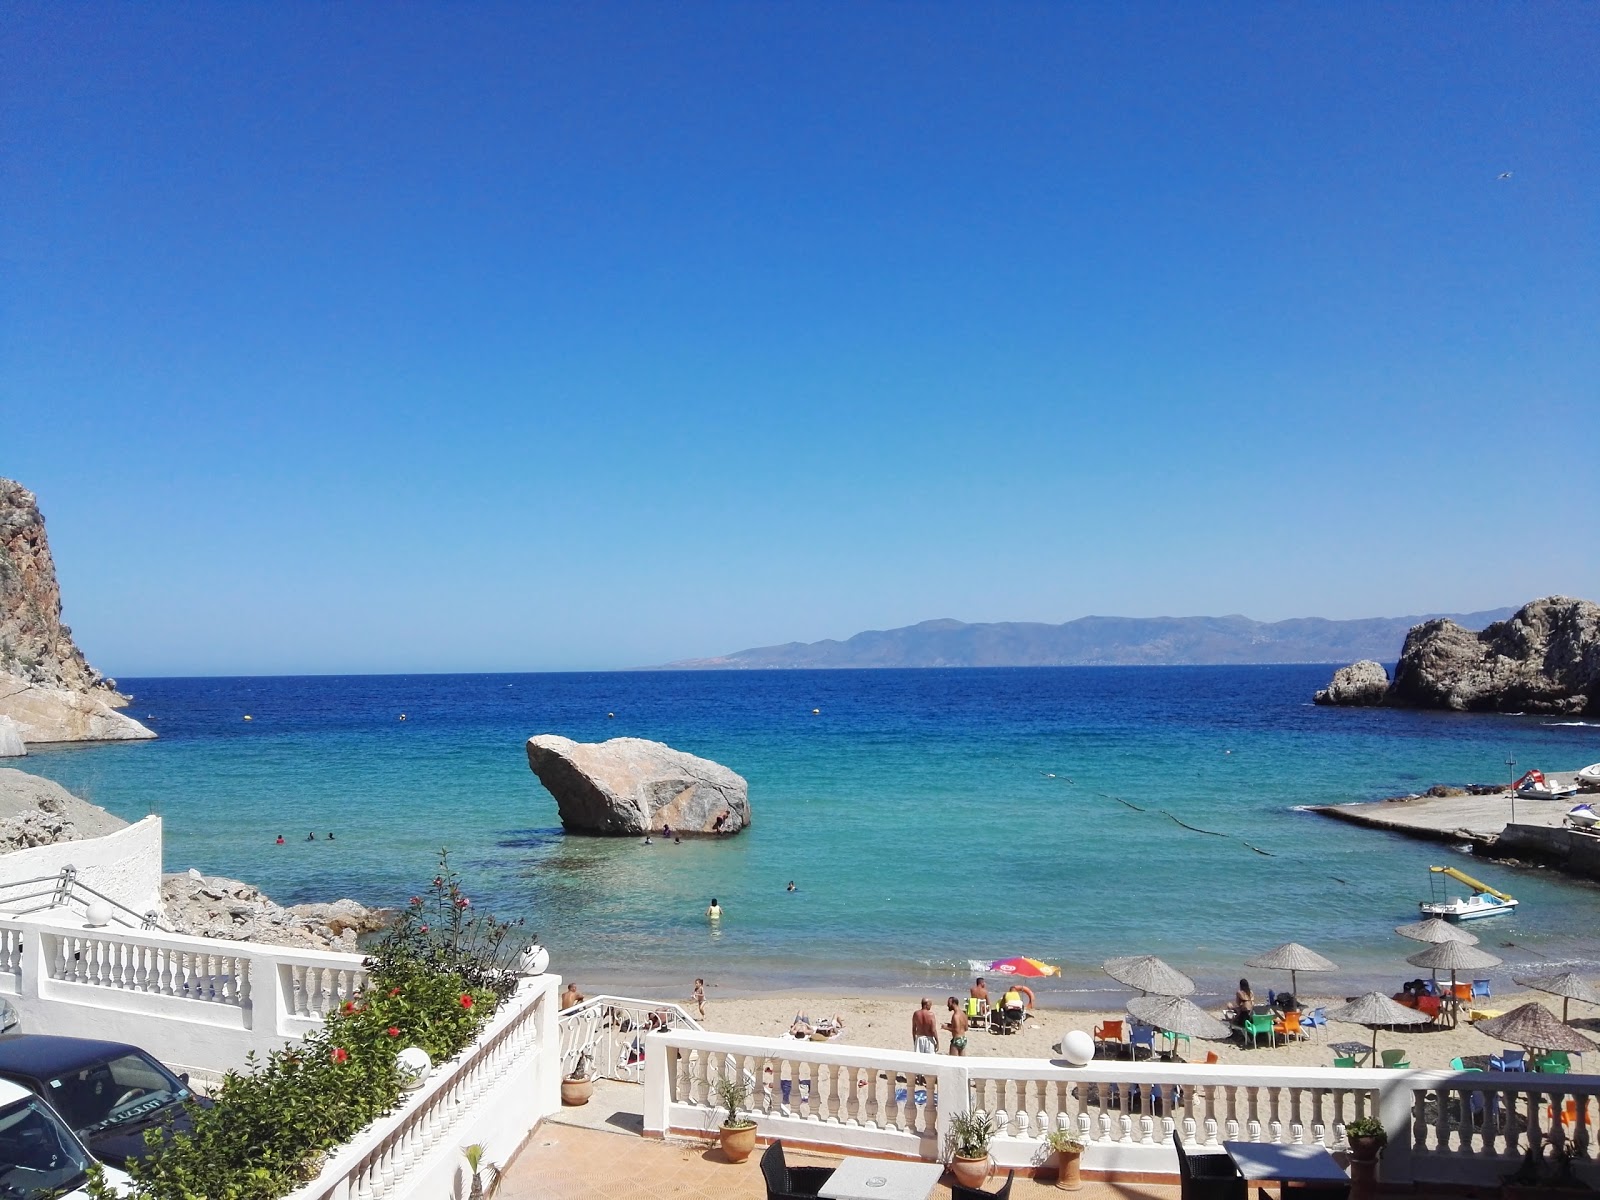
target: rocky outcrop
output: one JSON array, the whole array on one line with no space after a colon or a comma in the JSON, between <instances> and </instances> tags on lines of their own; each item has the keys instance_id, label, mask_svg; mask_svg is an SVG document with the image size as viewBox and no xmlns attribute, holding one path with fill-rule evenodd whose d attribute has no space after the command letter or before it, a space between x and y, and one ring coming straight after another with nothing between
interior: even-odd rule
<instances>
[{"instance_id":1,"label":"rocky outcrop","mask_svg":"<svg viewBox=\"0 0 1600 1200\"><path fill-rule=\"evenodd\" d=\"M53 781L12 768L0 768L0 852L102 836L126 827L125 821L74 795Z\"/></svg>"},{"instance_id":2,"label":"rocky outcrop","mask_svg":"<svg viewBox=\"0 0 1600 1200\"><path fill-rule=\"evenodd\" d=\"M42 516L33 493L10 479L0 479L0 715L15 720L24 743L154 738L150 730L113 710L129 703L111 681L90 666L73 640L71 629L62 623L60 590Z\"/></svg>"},{"instance_id":3,"label":"rocky outcrop","mask_svg":"<svg viewBox=\"0 0 1600 1200\"><path fill-rule=\"evenodd\" d=\"M528 739L527 752L530 767L557 802L561 821L568 832L616 836L643 835L670 826L673 833L718 835L736 832L751 823L747 782L727 767L653 741L633 738L612 739L602 743L580 743L557 735L540 735Z\"/></svg>"},{"instance_id":4,"label":"rocky outcrop","mask_svg":"<svg viewBox=\"0 0 1600 1200\"><path fill-rule=\"evenodd\" d=\"M1314 702L1320 705L1353 706L1374 706L1383 704L1390 681L1385 669L1378 661L1364 660L1336 671L1329 686L1315 693Z\"/></svg>"},{"instance_id":5,"label":"rocky outcrop","mask_svg":"<svg viewBox=\"0 0 1600 1200\"><path fill-rule=\"evenodd\" d=\"M90 741L150 740L157 735L140 723L113 709L99 695L30 683L17 677L0 673L0 715L14 722L23 742L33 744Z\"/></svg>"},{"instance_id":6,"label":"rocky outcrop","mask_svg":"<svg viewBox=\"0 0 1600 1200\"><path fill-rule=\"evenodd\" d=\"M1600 604L1558 596L1532 601L1505 620L1474 633L1446 619L1428 621L1414 627L1407 636L1395 674L1381 701L1387 706L1476 711L1528 712L1600 716Z\"/></svg>"},{"instance_id":7,"label":"rocky outcrop","mask_svg":"<svg viewBox=\"0 0 1600 1200\"><path fill-rule=\"evenodd\" d=\"M23 757L28 753L22 739L20 726L9 717L0 717L0 759L6 758Z\"/></svg>"},{"instance_id":8,"label":"rocky outcrop","mask_svg":"<svg viewBox=\"0 0 1600 1200\"><path fill-rule=\"evenodd\" d=\"M162 900L167 922L175 932L196 936L244 941L294 948L309 948L354 953L359 951L359 935L383 929L393 918L393 909L370 909L350 899L288 907L279 906L257 888L237 880L210 876L191 870L185 873L165 875L162 884Z\"/></svg>"}]
</instances>

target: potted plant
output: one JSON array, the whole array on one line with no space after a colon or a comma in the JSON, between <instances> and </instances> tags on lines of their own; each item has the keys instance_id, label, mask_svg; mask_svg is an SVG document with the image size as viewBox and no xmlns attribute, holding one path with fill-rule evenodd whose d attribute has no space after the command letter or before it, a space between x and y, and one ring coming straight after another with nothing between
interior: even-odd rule
<instances>
[{"instance_id":1,"label":"potted plant","mask_svg":"<svg viewBox=\"0 0 1600 1200\"><path fill-rule=\"evenodd\" d=\"M1082 1186L1080 1171L1080 1162L1085 1143L1075 1130L1068 1128L1057 1128L1045 1136L1044 1147L1047 1152L1055 1157L1057 1169L1057 1187L1062 1190L1080 1190Z\"/></svg>"},{"instance_id":2,"label":"potted plant","mask_svg":"<svg viewBox=\"0 0 1600 1200\"><path fill-rule=\"evenodd\" d=\"M1375 1162L1387 1140L1387 1133L1381 1122L1375 1117L1361 1117L1348 1122L1345 1127L1345 1135L1354 1160L1360 1162Z\"/></svg>"},{"instance_id":3,"label":"potted plant","mask_svg":"<svg viewBox=\"0 0 1600 1200\"><path fill-rule=\"evenodd\" d=\"M471 1181L468 1200L487 1200L495 1194L502 1180L502 1172L498 1165L484 1162L486 1147L479 1142L462 1147L462 1152L467 1164ZM487 1175L487 1184L483 1179Z\"/></svg>"},{"instance_id":4,"label":"potted plant","mask_svg":"<svg viewBox=\"0 0 1600 1200\"><path fill-rule=\"evenodd\" d=\"M588 1103L593 1093L594 1084L590 1074L591 1055L589 1051L581 1051L578 1056L572 1069L561 1082L561 1099L564 1106L580 1106Z\"/></svg>"},{"instance_id":5,"label":"potted plant","mask_svg":"<svg viewBox=\"0 0 1600 1200\"><path fill-rule=\"evenodd\" d=\"M743 1163L754 1150L756 1135L756 1122L740 1116L740 1110L748 1105L751 1088L742 1076L725 1075L712 1082L712 1093L718 1104L726 1110L727 1118L721 1125L720 1138L723 1154L733 1163Z\"/></svg>"},{"instance_id":6,"label":"potted plant","mask_svg":"<svg viewBox=\"0 0 1600 1200\"><path fill-rule=\"evenodd\" d=\"M993 1118L981 1110L969 1110L951 1115L948 1137L951 1173L962 1187L979 1188L989 1174L989 1145L997 1130Z\"/></svg>"}]
</instances>

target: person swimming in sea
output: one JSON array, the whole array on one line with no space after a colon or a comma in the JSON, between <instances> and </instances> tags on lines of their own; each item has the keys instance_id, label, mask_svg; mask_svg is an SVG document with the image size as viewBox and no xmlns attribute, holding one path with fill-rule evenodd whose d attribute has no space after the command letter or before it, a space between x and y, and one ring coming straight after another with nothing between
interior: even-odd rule
<instances>
[{"instance_id":1,"label":"person swimming in sea","mask_svg":"<svg viewBox=\"0 0 1600 1200\"><path fill-rule=\"evenodd\" d=\"M786 891L791 893L797 890L795 881L791 880L787 885Z\"/></svg>"},{"instance_id":2,"label":"person swimming in sea","mask_svg":"<svg viewBox=\"0 0 1600 1200\"><path fill-rule=\"evenodd\" d=\"M716 898L712 898L709 906L706 912L706 916L712 921L719 921L723 914L723 911Z\"/></svg>"},{"instance_id":3,"label":"person swimming in sea","mask_svg":"<svg viewBox=\"0 0 1600 1200\"><path fill-rule=\"evenodd\" d=\"M276 844L281 845L285 844L285 838L281 834L276 837Z\"/></svg>"},{"instance_id":4,"label":"person swimming in sea","mask_svg":"<svg viewBox=\"0 0 1600 1200\"><path fill-rule=\"evenodd\" d=\"M314 832L308 832L307 841L313 842L317 840L316 836Z\"/></svg>"}]
</instances>

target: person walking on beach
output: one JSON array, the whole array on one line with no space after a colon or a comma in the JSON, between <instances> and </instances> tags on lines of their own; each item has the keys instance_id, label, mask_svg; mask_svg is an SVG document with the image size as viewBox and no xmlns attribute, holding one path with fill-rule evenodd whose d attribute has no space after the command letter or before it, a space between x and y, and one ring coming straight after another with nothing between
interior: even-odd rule
<instances>
[{"instance_id":1,"label":"person walking on beach","mask_svg":"<svg viewBox=\"0 0 1600 1200\"><path fill-rule=\"evenodd\" d=\"M723 911L716 898L713 897L705 914L709 920L715 922L720 920L723 914Z\"/></svg>"},{"instance_id":2,"label":"person walking on beach","mask_svg":"<svg viewBox=\"0 0 1600 1200\"><path fill-rule=\"evenodd\" d=\"M569 980L566 987L561 996L560 1008L564 1010L573 1007L582 1002L584 998L577 988L574 981Z\"/></svg>"},{"instance_id":3,"label":"person walking on beach","mask_svg":"<svg viewBox=\"0 0 1600 1200\"><path fill-rule=\"evenodd\" d=\"M703 978L696 978L692 995L692 999L697 1006L699 1015L703 1020L706 1016L705 999L705 982Z\"/></svg>"},{"instance_id":4,"label":"person walking on beach","mask_svg":"<svg viewBox=\"0 0 1600 1200\"><path fill-rule=\"evenodd\" d=\"M950 1018L944 1028L950 1031L949 1054L953 1056L965 1056L969 1026L969 1019L956 996L950 996L947 1002Z\"/></svg>"},{"instance_id":5,"label":"person walking on beach","mask_svg":"<svg viewBox=\"0 0 1600 1200\"><path fill-rule=\"evenodd\" d=\"M938 1054L938 1028L930 999L922 998L919 1009L914 1012L912 1020L912 1032L914 1048L917 1053Z\"/></svg>"}]
</instances>

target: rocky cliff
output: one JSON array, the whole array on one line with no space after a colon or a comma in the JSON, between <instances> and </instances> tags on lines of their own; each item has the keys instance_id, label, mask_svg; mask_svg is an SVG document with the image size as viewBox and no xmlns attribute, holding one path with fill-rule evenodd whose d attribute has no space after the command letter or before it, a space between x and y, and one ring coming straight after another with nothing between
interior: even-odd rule
<instances>
[{"instance_id":1,"label":"rocky cliff","mask_svg":"<svg viewBox=\"0 0 1600 1200\"><path fill-rule=\"evenodd\" d=\"M218 938L295 948L310 948L352 953L359 952L359 935L384 929L394 916L394 909L370 909L350 899L282 908L253 885L223 877L207 876L196 870L162 876L162 900L166 917L175 932L202 937Z\"/></svg>"},{"instance_id":2,"label":"rocky cliff","mask_svg":"<svg viewBox=\"0 0 1600 1200\"><path fill-rule=\"evenodd\" d=\"M1381 693L1376 691L1366 663L1340 670L1330 688L1316 694L1318 703L1364 704L1474 711L1532 712L1600 716L1600 604L1555 595L1528 603L1507 619L1474 633L1445 618L1419 624L1408 633L1393 679ZM1362 667L1360 687L1351 674Z\"/></svg>"},{"instance_id":3,"label":"rocky cliff","mask_svg":"<svg viewBox=\"0 0 1600 1200\"><path fill-rule=\"evenodd\" d=\"M581 743L556 735L538 735L527 740L529 766L556 800L562 825L570 832L618 836L642 836L669 826L674 834L730 835L752 822L746 781L733 771L717 763L645 739L619 738L596 744Z\"/></svg>"},{"instance_id":4,"label":"rocky cliff","mask_svg":"<svg viewBox=\"0 0 1600 1200\"><path fill-rule=\"evenodd\" d=\"M35 495L14 481L0 478L0 715L13 719L24 743L90 740L123 740L155 737L147 728L115 711L129 702L116 690L115 681L105 678L88 663L61 619L62 603L53 559Z\"/></svg>"}]
</instances>

